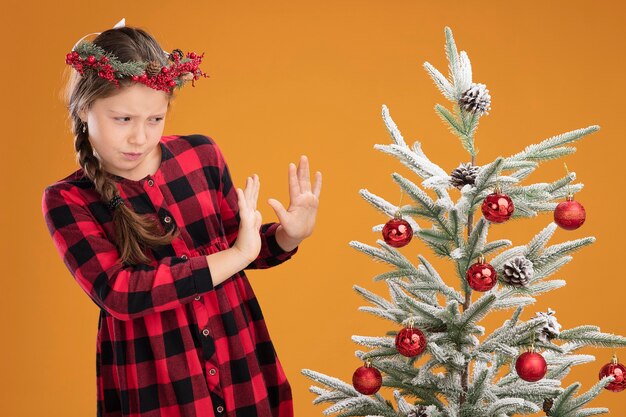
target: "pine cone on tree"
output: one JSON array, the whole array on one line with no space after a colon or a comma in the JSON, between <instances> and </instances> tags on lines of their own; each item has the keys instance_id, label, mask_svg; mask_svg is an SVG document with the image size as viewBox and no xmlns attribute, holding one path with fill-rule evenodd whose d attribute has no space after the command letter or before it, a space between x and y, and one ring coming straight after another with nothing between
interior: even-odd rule
<instances>
[{"instance_id":1,"label":"pine cone on tree","mask_svg":"<svg viewBox=\"0 0 626 417\"><path fill-rule=\"evenodd\" d=\"M541 312L537 312L536 315L538 317L542 317L542 316L547 318L547 324L543 328L539 330L537 334L537 338L541 341L545 343L549 343L551 339L553 339L558 336L560 332L561 326L554 315L555 311L549 308L547 313Z\"/></svg>"},{"instance_id":2,"label":"pine cone on tree","mask_svg":"<svg viewBox=\"0 0 626 417\"><path fill-rule=\"evenodd\" d=\"M532 262L523 256L517 256L503 264L503 269L502 280L506 283L517 287L526 286L533 275L534 271Z\"/></svg>"},{"instance_id":3,"label":"pine cone on tree","mask_svg":"<svg viewBox=\"0 0 626 417\"><path fill-rule=\"evenodd\" d=\"M466 111L474 113L477 112L488 114L488 110L491 110L490 103L491 101L488 88L487 90L485 84L478 83L472 83L470 87L466 91L462 93L458 103L460 107Z\"/></svg>"},{"instance_id":4,"label":"pine cone on tree","mask_svg":"<svg viewBox=\"0 0 626 417\"><path fill-rule=\"evenodd\" d=\"M450 173L450 184L456 188L461 189L464 185L469 184L474 185L476 177L481 167L473 165L471 162L466 163L462 163Z\"/></svg>"},{"instance_id":5,"label":"pine cone on tree","mask_svg":"<svg viewBox=\"0 0 626 417\"><path fill-rule=\"evenodd\" d=\"M149 77L153 77L157 75L161 72L162 66L159 62L155 61L150 61L146 66L145 71L146 73Z\"/></svg>"},{"instance_id":6,"label":"pine cone on tree","mask_svg":"<svg viewBox=\"0 0 626 417\"><path fill-rule=\"evenodd\" d=\"M418 405L415 409L410 411L407 416L408 417L428 417L427 409L426 407L422 405Z\"/></svg>"},{"instance_id":7,"label":"pine cone on tree","mask_svg":"<svg viewBox=\"0 0 626 417\"><path fill-rule=\"evenodd\" d=\"M551 408L553 407L554 401L552 398L548 398L544 400L543 406L543 410L546 414L548 416L552 415L551 414Z\"/></svg>"}]
</instances>

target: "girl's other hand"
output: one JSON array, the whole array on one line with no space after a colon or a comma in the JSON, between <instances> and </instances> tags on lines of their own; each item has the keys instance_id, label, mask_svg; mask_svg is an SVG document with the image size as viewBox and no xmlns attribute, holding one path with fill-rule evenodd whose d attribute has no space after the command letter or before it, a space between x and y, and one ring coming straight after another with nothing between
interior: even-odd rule
<instances>
[{"instance_id":1,"label":"girl's other hand","mask_svg":"<svg viewBox=\"0 0 626 417\"><path fill-rule=\"evenodd\" d=\"M300 162L298 167L293 163L289 163L288 173L290 204L286 210L280 201L272 198L268 199L268 203L275 211L282 227L288 238L294 242L299 242L311 235L315 225L317 212L322 185L322 172L316 171L315 183L311 186L309 163L307 155L301 155Z\"/></svg>"},{"instance_id":2,"label":"girl's other hand","mask_svg":"<svg viewBox=\"0 0 626 417\"><path fill-rule=\"evenodd\" d=\"M254 261L258 257L261 247L260 228L262 224L262 215L257 209L257 201L259 193L260 183L258 175L254 173L253 177L248 177L246 181L246 186L245 190L237 189L239 212L240 220L238 236L233 246L250 262Z\"/></svg>"}]
</instances>

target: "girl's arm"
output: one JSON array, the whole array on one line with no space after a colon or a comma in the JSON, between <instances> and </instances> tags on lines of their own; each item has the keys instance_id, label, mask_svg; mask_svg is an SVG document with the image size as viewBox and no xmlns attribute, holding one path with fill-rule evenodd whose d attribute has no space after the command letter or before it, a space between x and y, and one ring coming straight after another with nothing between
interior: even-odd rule
<instances>
[{"instance_id":1,"label":"girl's arm","mask_svg":"<svg viewBox=\"0 0 626 417\"><path fill-rule=\"evenodd\" d=\"M164 257L156 265L140 264L126 267L120 261L118 249L108 238L86 207L80 196L69 187L46 187L42 200L42 208L48 229L56 247L64 262L80 286L98 306L119 320L127 320L170 309L192 301L198 296L214 290L215 286L244 268L250 262L235 247L211 255Z\"/></svg>"},{"instance_id":2,"label":"girl's arm","mask_svg":"<svg viewBox=\"0 0 626 417\"><path fill-rule=\"evenodd\" d=\"M213 253L207 256L206 257L212 279L213 285L216 286L245 268L250 262L236 247L231 247L231 248Z\"/></svg>"}]
</instances>

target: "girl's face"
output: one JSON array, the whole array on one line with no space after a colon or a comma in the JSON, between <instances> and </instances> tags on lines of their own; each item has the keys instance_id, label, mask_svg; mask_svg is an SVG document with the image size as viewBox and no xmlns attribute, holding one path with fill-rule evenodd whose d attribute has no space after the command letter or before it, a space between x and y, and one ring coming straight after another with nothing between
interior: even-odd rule
<instances>
[{"instance_id":1,"label":"girl's face","mask_svg":"<svg viewBox=\"0 0 626 417\"><path fill-rule=\"evenodd\" d=\"M119 93L109 97L95 100L88 112L78 112L81 119L87 123L87 130L94 154L100 161L103 168L107 172L133 180L139 180L156 171L161 161L161 153L158 144L162 135L168 108L169 97L166 92L154 89L139 83L134 83L128 87L122 87Z\"/></svg>"}]
</instances>

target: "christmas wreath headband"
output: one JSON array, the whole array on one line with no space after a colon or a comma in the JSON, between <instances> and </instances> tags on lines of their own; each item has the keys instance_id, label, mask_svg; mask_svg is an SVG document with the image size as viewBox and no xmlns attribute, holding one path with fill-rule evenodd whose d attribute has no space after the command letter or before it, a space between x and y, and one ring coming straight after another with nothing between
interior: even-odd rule
<instances>
[{"instance_id":1,"label":"christmas wreath headband","mask_svg":"<svg viewBox=\"0 0 626 417\"><path fill-rule=\"evenodd\" d=\"M194 88L194 81L201 77L210 77L199 68L204 54L198 55L193 52L189 52L185 55L181 49L175 49L170 53L163 51L171 63L165 67L156 61L135 61L121 62L116 56L84 38L92 34L98 34L102 32L94 32L83 36L74 46L71 52L66 55L66 64L70 65L82 75L87 71L94 71L100 77L112 82L119 88L119 79L131 77L133 81L140 82L152 88L169 92L173 89L182 87L187 81L191 81ZM113 28L125 27L125 18L122 18Z\"/></svg>"}]
</instances>

